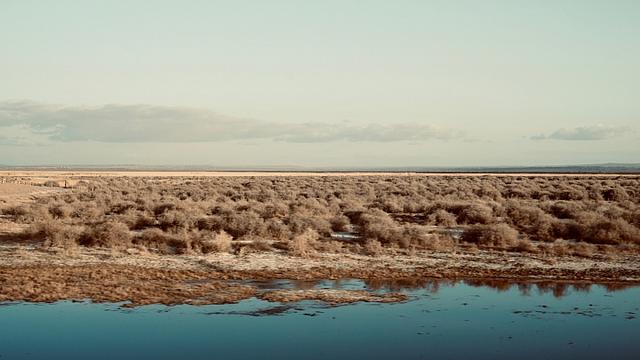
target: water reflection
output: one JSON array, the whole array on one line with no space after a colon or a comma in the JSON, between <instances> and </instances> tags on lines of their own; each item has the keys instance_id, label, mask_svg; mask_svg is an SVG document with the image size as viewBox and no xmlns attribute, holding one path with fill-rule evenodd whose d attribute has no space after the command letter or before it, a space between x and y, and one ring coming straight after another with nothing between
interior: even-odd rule
<instances>
[{"instance_id":1,"label":"water reflection","mask_svg":"<svg viewBox=\"0 0 640 360\"><path fill-rule=\"evenodd\" d=\"M285 359L381 359L466 358L471 354L475 360L516 359L600 359L613 356L617 359L636 359L640 349L640 289L630 284L601 284L542 282L514 282L492 279L368 281L347 280L302 281L276 280L251 283L264 291L276 288L322 288L363 289L373 291L404 291L412 301L388 304L357 303L349 306L332 306L310 301L288 304L270 303L256 298L244 300L236 304L201 306L184 305L171 307L159 305L142 306L134 309L122 309L119 304L103 304L64 302L49 304L13 303L0 306L0 359L138 359L143 353L145 358L164 359L249 359L262 358Z\"/></svg>"},{"instance_id":2,"label":"water reflection","mask_svg":"<svg viewBox=\"0 0 640 360\"><path fill-rule=\"evenodd\" d=\"M463 284L474 287L478 287L489 288L497 292L507 292L514 288L518 289L521 295L528 296L535 292L540 295L549 293L558 299L566 296L572 292L589 293L594 285L602 286L608 292L614 292L638 286L640 284L630 283L601 283L546 281L516 281L501 279L466 279L454 280L432 279L412 279L408 280L396 280L390 281L370 280L365 281L368 288L374 290L386 290L395 291L425 289L431 293L437 293L441 287L451 287L459 284Z\"/></svg>"},{"instance_id":3,"label":"water reflection","mask_svg":"<svg viewBox=\"0 0 640 360\"><path fill-rule=\"evenodd\" d=\"M431 294L436 294L443 288L454 287L461 284L476 288L488 288L500 293L507 292L515 288L524 296L551 294L556 298L562 298L572 293L589 293L594 286L600 286L608 292L620 291L640 285L635 283L598 283L555 281L515 281L503 279L448 279L425 278L421 279L378 279L356 280L352 279L332 280L319 280L315 281L305 280L271 280L242 282L255 286L261 290L284 289L296 289L303 290L323 288L334 289L344 289L355 290L360 289L383 292L395 292L423 290Z\"/></svg>"}]
</instances>

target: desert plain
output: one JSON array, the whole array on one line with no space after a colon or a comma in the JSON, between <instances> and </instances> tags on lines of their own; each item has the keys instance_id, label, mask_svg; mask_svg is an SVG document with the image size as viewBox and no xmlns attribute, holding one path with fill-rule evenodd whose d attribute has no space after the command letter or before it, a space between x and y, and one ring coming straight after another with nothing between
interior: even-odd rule
<instances>
[{"instance_id":1,"label":"desert plain","mask_svg":"<svg viewBox=\"0 0 640 360\"><path fill-rule=\"evenodd\" d=\"M353 173L62 171L0 171L0 302L15 301L51 302L61 300L89 300L99 302L123 302L130 306L149 304L213 304L234 302L251 297L280 302L316 299L335 304L359 301L391 302L407 300L402 294L393 292L381 294L357 290L306 289L261 291L252 281L282 279L309 281L329 279L362 279L370 283L418 284L462 279L496 285L508 282L546 284L560 288L566 284L602 283L615 288L640 283L640 176L632 174L496 174Z\"/></svg>"}]
</instances>

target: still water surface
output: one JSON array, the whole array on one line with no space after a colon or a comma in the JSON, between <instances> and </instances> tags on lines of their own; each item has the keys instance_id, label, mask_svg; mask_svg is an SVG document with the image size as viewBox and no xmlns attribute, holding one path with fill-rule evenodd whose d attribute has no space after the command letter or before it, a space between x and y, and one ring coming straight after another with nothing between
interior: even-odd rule
<instances>
[{"instance_id":1,"label":"still water surface","mask_svg":"<svg viewBox=\"0 0 640 360\"><path fill-rule=\"evenodd\" d=\"M262 288L318 287L404 291L412 297L410 301L398 304L360 304L332 307L309 301L287 306L252 299L229 305L167 307L155 305L126 310L117 304L94 304L87 302L60 302L52 304L8 303L0 305L0 359L295 359L551 359L555 358L598 359L640 359L640 287L616 288L599 285L568 286L555 284L521 285L498 282L445 282L427 281L417 284L390 284L355 281L300 283L278 281L254 284Z\"/></svg>"}]
</instances>

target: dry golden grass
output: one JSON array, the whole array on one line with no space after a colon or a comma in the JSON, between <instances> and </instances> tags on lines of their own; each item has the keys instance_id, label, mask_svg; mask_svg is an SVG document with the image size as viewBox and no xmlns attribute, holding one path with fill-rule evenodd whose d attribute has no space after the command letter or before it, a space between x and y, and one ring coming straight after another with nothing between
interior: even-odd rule
<instances>
[{"instance_id":1,"label":"dry golden grass","mask_svg":"<svg viewBox=\"0 0 640 360\"><path fill-rule=\"evenodd\" d=\"M211 242L212 247L218 252L227 252L227 253L232 251L232 240L233 240L232 236L223 231L221 231L213 235Z\"/></svg>"}]
</instances>

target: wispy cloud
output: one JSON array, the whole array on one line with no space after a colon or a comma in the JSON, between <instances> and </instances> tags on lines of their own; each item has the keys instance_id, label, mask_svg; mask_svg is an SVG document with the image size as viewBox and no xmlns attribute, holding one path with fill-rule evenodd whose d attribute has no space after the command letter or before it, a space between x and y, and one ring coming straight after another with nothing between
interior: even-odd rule
<instances>
[{"instance_id":1,"label":"wispy cloud","mask_svg":"<svg viewBox=\"0 0 640 360\"><path fill-rule=\"evenodd\" d=\"M573 140L578 141L601 140L617 137L622 135L630 130L628 127L620 126L608 126L600 124L593 126L587 126L571 128L561 128L547 135L543 134L532 136L529 139L536 140L543 140L547 139L556 140Z\"/></svg>"},{"instance_id":2,"label":"wispy cloud","mask_svg":"<svg viewBox=\"0 0 640 360\"><path fill-rule=\"evenodd\" d=\"M341 141L360 142L391 142L404 141L419 142L434 139L444 140L462 137L458 132L421 123L369 124L319 122L295 123L273 122L231 117L216 113L209 110L192 108L143 105L123 105L115 104L93 107L51 105L27 101L0 101L0 127L23 127L36 136L43 136L49 140L66 142L77 141L120 142L210 142L232 140L271 139L276 141L305 143Z\"/></svg>"},{"instance_id":3,"label":"wispy cloud","mask_svg":"<svg viewBox=\"0 0 640 360\"><path fill-rule=\"evenodd\" d=\"M23 125L0 126L0 145L11 146L39 146L44 145L49 141L46 135L43 135L35 132L27 126Z\"/></svg>"},{"instance_id":4,"label":"wispy cloud","mask_svg":"<svg viewBox=\"0 0 640 360\"><path fill-rule=\"evenodd\" d=\"M0 134L0 145L17 146L21 146L26 144L26 139L18 137L13 136L9 136L2 134Z\"/></svg>"}]
</instances>

